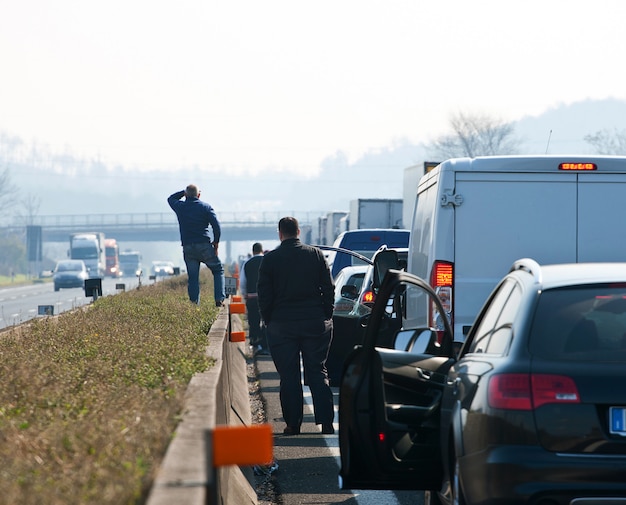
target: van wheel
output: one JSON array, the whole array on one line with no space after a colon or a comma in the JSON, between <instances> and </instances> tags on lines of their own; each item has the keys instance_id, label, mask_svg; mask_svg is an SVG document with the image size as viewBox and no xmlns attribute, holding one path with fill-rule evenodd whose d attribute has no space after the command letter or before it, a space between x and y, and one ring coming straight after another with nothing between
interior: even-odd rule
<instances>
[{"instance_id":1,"label":"van wheel","mask_svg":"<svg viewBox=\"0 0 626 505\"><path fill-rule=\"evenodd\" d=\"M54 287L54 291L59 291L60 289L59 287L55 285Z\"/></svg>"}]
</instances>

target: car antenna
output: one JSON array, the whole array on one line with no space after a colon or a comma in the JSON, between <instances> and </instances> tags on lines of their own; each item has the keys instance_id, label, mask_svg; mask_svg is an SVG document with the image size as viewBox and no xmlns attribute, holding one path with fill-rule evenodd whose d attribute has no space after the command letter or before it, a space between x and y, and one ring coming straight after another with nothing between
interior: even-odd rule
<instances>
[{"instance_id":1,"label":"car antenna","mask_svg":"<svg viewBox=\"0 0 626 505\"><path fill-rule=\"evenodd\" d=\"M552 129L550 129L549 134L548 140L546 148L545 154L548 154L548 151L551 138L552 133Z\"/></svg>"}]
</instances>

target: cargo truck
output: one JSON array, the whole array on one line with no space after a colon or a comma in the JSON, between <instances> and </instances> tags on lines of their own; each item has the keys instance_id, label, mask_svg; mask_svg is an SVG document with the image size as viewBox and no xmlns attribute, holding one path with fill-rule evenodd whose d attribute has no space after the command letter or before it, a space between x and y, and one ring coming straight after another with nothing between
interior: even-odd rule
<instances>
[{"instance_id":1,"label":"cargo truck","mask_svg":"<svg viewBox=\"0 0 626 505\"><path fill-rule=\"evenodd\" d=\"M115 238L106 238L105 241L106 274L106 275L115 278L121 277L121 273L119 257L119 248Z\"/></svg>"},{"instance_id":2,"label":"cargo truck","mask_svg":"<svg viewBox=\"0 0 626 505\"><path fill-rule=\"evenodd\" d=\"M122 276L127 277L138 277L142 275L142 267L141 263L142 257L140 251L131 251L127 250L119 253L120 267Z\"/></svg>"},{"instance_id":3,"label":"cargo truck","mask_svg":"<svg viewBox=\"0 0 626 505\"><path fill-rule=\"evenodd\" d=\"M70 235L70 247L68 253L69 259L78 259L83 260L87 268L90 278L104 277L106 267L105 244L105 235L101 232L82 232L80 233L74 233Z\"/></svg>"},{"instance_id":4,"label":"cargo truck","mask_svg":"<svg viewBox=\"0 0 626 505\"><path fill-rule=\"evenodd\" d=\"M403 203L403 199L357 199L350 202L349 223L349 230L381 228L385 229L390 228L402 228Z\"/></svg>"}]
</instances>

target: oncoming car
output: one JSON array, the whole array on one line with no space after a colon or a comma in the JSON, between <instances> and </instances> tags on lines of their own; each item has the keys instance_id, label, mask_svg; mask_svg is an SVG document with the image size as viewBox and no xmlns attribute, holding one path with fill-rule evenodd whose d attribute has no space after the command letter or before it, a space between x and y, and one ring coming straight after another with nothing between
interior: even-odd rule
<instances>
[{"instance_id":1,"label":"oncoming car","mask_svg":"<svg viewBox=\"0 0 626 505\"><path fill-rule=\"evenodd\" d=\"M161 261L157 260L152 262L151 270L152 274L158 277L165 276L174 275L174 266L173 262L169 261Z\"/></svg>"},{"instance_id":2,"label":"oncoming car","mask_svg":"<svg viewBox=\"0 0 626 505\"><path fill-rule=\"evenodd\" d=\"M85 280L89 277L85 263L81 260L62 260L57 262L53 274L54 291L58 291L62 288L84 287Z\"/></svg>"},{"instance_id":3,"label":"oncoming car","mask_svg":"<svg viewBox=\"0 0 626 505\"><path fill-rule=\"evenodd\" d=\"M340 481L346 489L424 489L426 504L488 504L579 505L623 503L626 491L626 387L626 313L626 263L584 263L541 266L531 259L517 260L485 302L457 355L451 327L445 316L438 327L432 319L446 310L430 285L412 274L389 269L369 318L362 345L347 357L340 387L339 413Z\"/></svg>"}]
</instances>

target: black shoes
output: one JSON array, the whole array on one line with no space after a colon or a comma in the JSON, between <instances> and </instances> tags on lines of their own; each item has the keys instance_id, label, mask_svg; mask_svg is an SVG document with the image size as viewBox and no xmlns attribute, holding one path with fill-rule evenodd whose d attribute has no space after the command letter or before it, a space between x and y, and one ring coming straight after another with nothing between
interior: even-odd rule
<instances>
[{"instance_id":1,"label":"black shoes","mask_svg":"<svg viewBox=\"0 0 626 505\"><path fill-rule=\"evenodd\" d=\"M300 434L300 427L286 426L283 431L283 434L288 436ZM323 434L330 435L335 434L335 430L333 424L331 423L329 424L322 424L322 428L321 433Z\"/></svg>"},{"instance_id":2,"label":"black shoes","mask_svg":"<svg viewBox=\"0 0 626 505\"><path fill-rule=\"evenodd\" d=\"M300 427L296 427L286 426L283 431L284 435L288 435L288 436L301 434L300 433Z\"/></svg>"},{"instance_id":3,"label":"black shoes","mask_svg":"<svg viewBox=\"0 0 626 505\"><path fill-rule=\"evenodd\" d=\"M225 304L223 300L221 301L216 301L216 307L223 307Z\"/></svg>"},{"instance_id":4,"label":"black shoes","mask_svg":"<svg viewBox=\"0 0 626 505\"><path fill-rule=\"evenodd\" d=\"M334 434L335 432L335 430L333 425L332 423L330 424L323 424L322 427L322 434Z\"/></svg>"}]
</instances>

